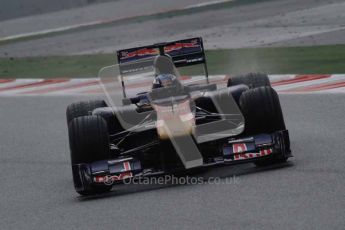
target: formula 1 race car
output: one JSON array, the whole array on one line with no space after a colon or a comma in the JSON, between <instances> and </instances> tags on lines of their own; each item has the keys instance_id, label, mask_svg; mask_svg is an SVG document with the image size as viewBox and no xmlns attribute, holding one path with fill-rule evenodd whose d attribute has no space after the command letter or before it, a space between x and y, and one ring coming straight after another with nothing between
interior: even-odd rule
<instances>
[{"instance_id":1,"label":"formula 1 race car","mask_svg":"<svg viewBox=\"0 0 345 230\"><path fill-rule=\"evenodd\" d=\"M70 104L66 111L69 135L73 178L76 191L82 195L87 195L107 192L117 183L146 177L187 172L189 170L220 165L227 165L252 162L258 166L270 165L285 162L291 155L289 135L286 129L277 92L271 86L267 74L253 74L231 77L223 88L218 84L210 83L202 39L196 38L117 51L118 64L103 68L99 74L101 84L107 99L81 102ZM178 68L192 68L202 65L204 74L200 76L186 77L180 75Z\"/></svg>"}]
</instances>

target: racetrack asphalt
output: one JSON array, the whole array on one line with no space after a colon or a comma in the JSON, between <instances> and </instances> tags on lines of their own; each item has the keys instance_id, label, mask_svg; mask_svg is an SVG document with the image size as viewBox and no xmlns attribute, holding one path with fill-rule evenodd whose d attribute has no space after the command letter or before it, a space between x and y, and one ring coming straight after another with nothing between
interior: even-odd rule
<instances>
[{"instance_id":1,"label":"racetrack asphalt","mask_svg":"<svg viewBox=\"0 0 345 230\"><path fill-rule=\"evenodd\" d=\"M0 101L0 185L0 217L1 229L191 229L321 229L345 229L345 200L344 196L345 186L345 162L344 151L345 147L344 106L345 96L341 94L313 94L311 95L280 95L287 126L290 131L291 145L294 156L287 164L269 168L257 168L251 164L212 169L197 176L212 177L221 177L222 182L236 174L239 183L224 185L205 184L199 185L140 185L118 186L106 196L82 199L74 191L71 174L67 130L65 118L65 109L68 104L86 98L82 97L2 97Z\"/></svg>"}]
</instances>

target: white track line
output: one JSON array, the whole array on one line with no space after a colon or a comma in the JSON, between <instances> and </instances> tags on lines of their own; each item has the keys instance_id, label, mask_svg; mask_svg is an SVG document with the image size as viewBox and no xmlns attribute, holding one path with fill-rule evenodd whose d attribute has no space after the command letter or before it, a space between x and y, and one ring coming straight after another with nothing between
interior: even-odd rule
<instances>
[{"instance_id":1,"label":"white track line","mask_svg":"<svg viewBox=\"0 0 345 230\"><path fill-rule=\"evenodd\" d=\"M105 21L92 21L94 22L83 23L74 25L66 26L55 28L37 31L33 32L25 33L14 35L9 36L0 38L0 40L1 42L24 38L35 36L51 34L51 33L64 32L69 30L76 29L89 26L98 25L105 23L107 22Z\"/></svg>"},{"instance_id":2,"label":"white track line","mask_svg":"<svg viewBox=\"0 0 345 230\"><path fill-rule=\"evenodd\" d=\"M99 20L76 24L49 29L41 30L33 32L18 34L4 37L0 37L0 42L8 41L36 36L45 35L60 32L65 32L70 30L79 29L84 27L95 26L118 21L135 18L138 17L147 16L151 16L159 14L189 9L193 9L208 6L220 4L235 1L233 0L216 0L214 1L191 5L185 7L179 8L160 11L155 13L141 14L133 16L128 17L111 19L103 20Z\"/></svg>"},{"instance_id":3,"label":"white track line","mask_svg":"<svg viewBox=\"0 0 345 230\"><path fill-rule=\"evenodd\" d=\"M190 9L202 7L215 5L218 4L230 2L232 2L235 0L214 0L216 1L212 1L196 4L192 5L182 8L185 9Z\"/></svg>"}]
</instances>

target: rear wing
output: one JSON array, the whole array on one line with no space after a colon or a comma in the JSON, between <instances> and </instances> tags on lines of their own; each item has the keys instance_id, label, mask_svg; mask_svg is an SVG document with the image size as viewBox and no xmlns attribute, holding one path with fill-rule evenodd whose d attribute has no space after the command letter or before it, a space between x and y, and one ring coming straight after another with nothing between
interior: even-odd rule
<instances>
[{"instance_id":1,"label":"rear wing","mask_svg":"<svg viewBox=\"0 0 345 230\"><path fill-rule=\"evenodd\" d=\"M204 68L206 76L208 79L208 74L204 49L202 37L197 37L193 38L170 42L154 44L154 45L133 48L121 50L117 51L117 55L118 63L120 66L121 73L135 72L139 70L134 63L140 60L151 59L158 55L167 55L171 56L176 67L182 67L199 64L204 64ZM131 62L134 65L130 65ZM141 66L143 68L142 63Z\"/></svg>"},{"instance_id":2,"label":"rear wing","mask_svg":"<svg viewBox=\"0 0 345 230\"><path fill-rule=\"evenodd\" d=\"M199 38L194 38L176 41L156 44L148 46L133 48L122 50L117 51L118 64L122 64L132 62L144 59L153 57L158 55L162 55L166 54L172 57L173 60L176 67L180 67L192 65L206 63L203 44L202 38L198 37Z\"/></svg>"},{"instance_id":3,"label":"rear wing","mask_svg":"<svg viewBox=\"0 0 345 230\"><path fill-rule=\"evenodd\" d=\"M155 56L162 55L169 55L172 59L176 67L183 67L200 64L203 64L204 70L205 75L207 84L209 83L207 66L205 53L204 50L203 41L201 37L193 38L164 43L160 43L148 46L145 46L127 49L117 51L117 58L120 70L123 93L124 98L126 98L126 94L124 81L124 77L126 74L130 74L142 71L148 68L152 67L152 60Z\"/></svg>"}]
</instances>

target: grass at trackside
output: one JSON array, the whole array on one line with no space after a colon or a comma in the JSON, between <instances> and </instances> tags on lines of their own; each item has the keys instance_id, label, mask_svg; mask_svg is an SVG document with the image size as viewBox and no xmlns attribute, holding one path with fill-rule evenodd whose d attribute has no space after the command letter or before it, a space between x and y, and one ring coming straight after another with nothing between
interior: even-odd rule
<instances>
[{"instance_id":1,"label":"grass at trackside","mask_svg":"<svg viewBox=\"0 0 345 230\"><path fill-rule=\"evenodd\" d=\"M98 71L101 67L114 64L116 59L114 54L102 54L100 55L67 56L34 57L20 58L0 58L0 78L60 78L69 77L73 78L96 77Z\"/></svg>"},{"instance_id":2,"label":"grass at trackside","mask_svg":"<svg viewBox=\"0 0 345 230\"><path fill-rule=\"evenodd\" d=\"M345 73L345 45L334 45L330 46L297 47L265 48L240 49L232 50L227 50L213 51L208 53L208 63L211 73L223 73L236 74L246 72L262 72L272 74L287 74L291 73L302 74L325 74L329 73L333 74L338 73Z\"/></svg>"},{"instance_id":3,"label":"grass at trackside","mask_svg":"<svg viewBox=\"0 0 345 230\"><path fill-rule=\"evenodd\" d=\"M206 53L208 62L208 66L210 74L235 74L251 72L262 72L272 74L280 74L295 73L304 74L345 73L345 45L336 45L332 46L303 47L279 48L265 48L213 50ZM98 54L92 55L57 57L10 58L0 58L0 78L49 78L70 77L74 78L89 77L96 77L99 69L105 66L115 64L115 54ZM183 74L193 74L198 67L194 67L183 72Z\"/></svg>"}]
</instances>

